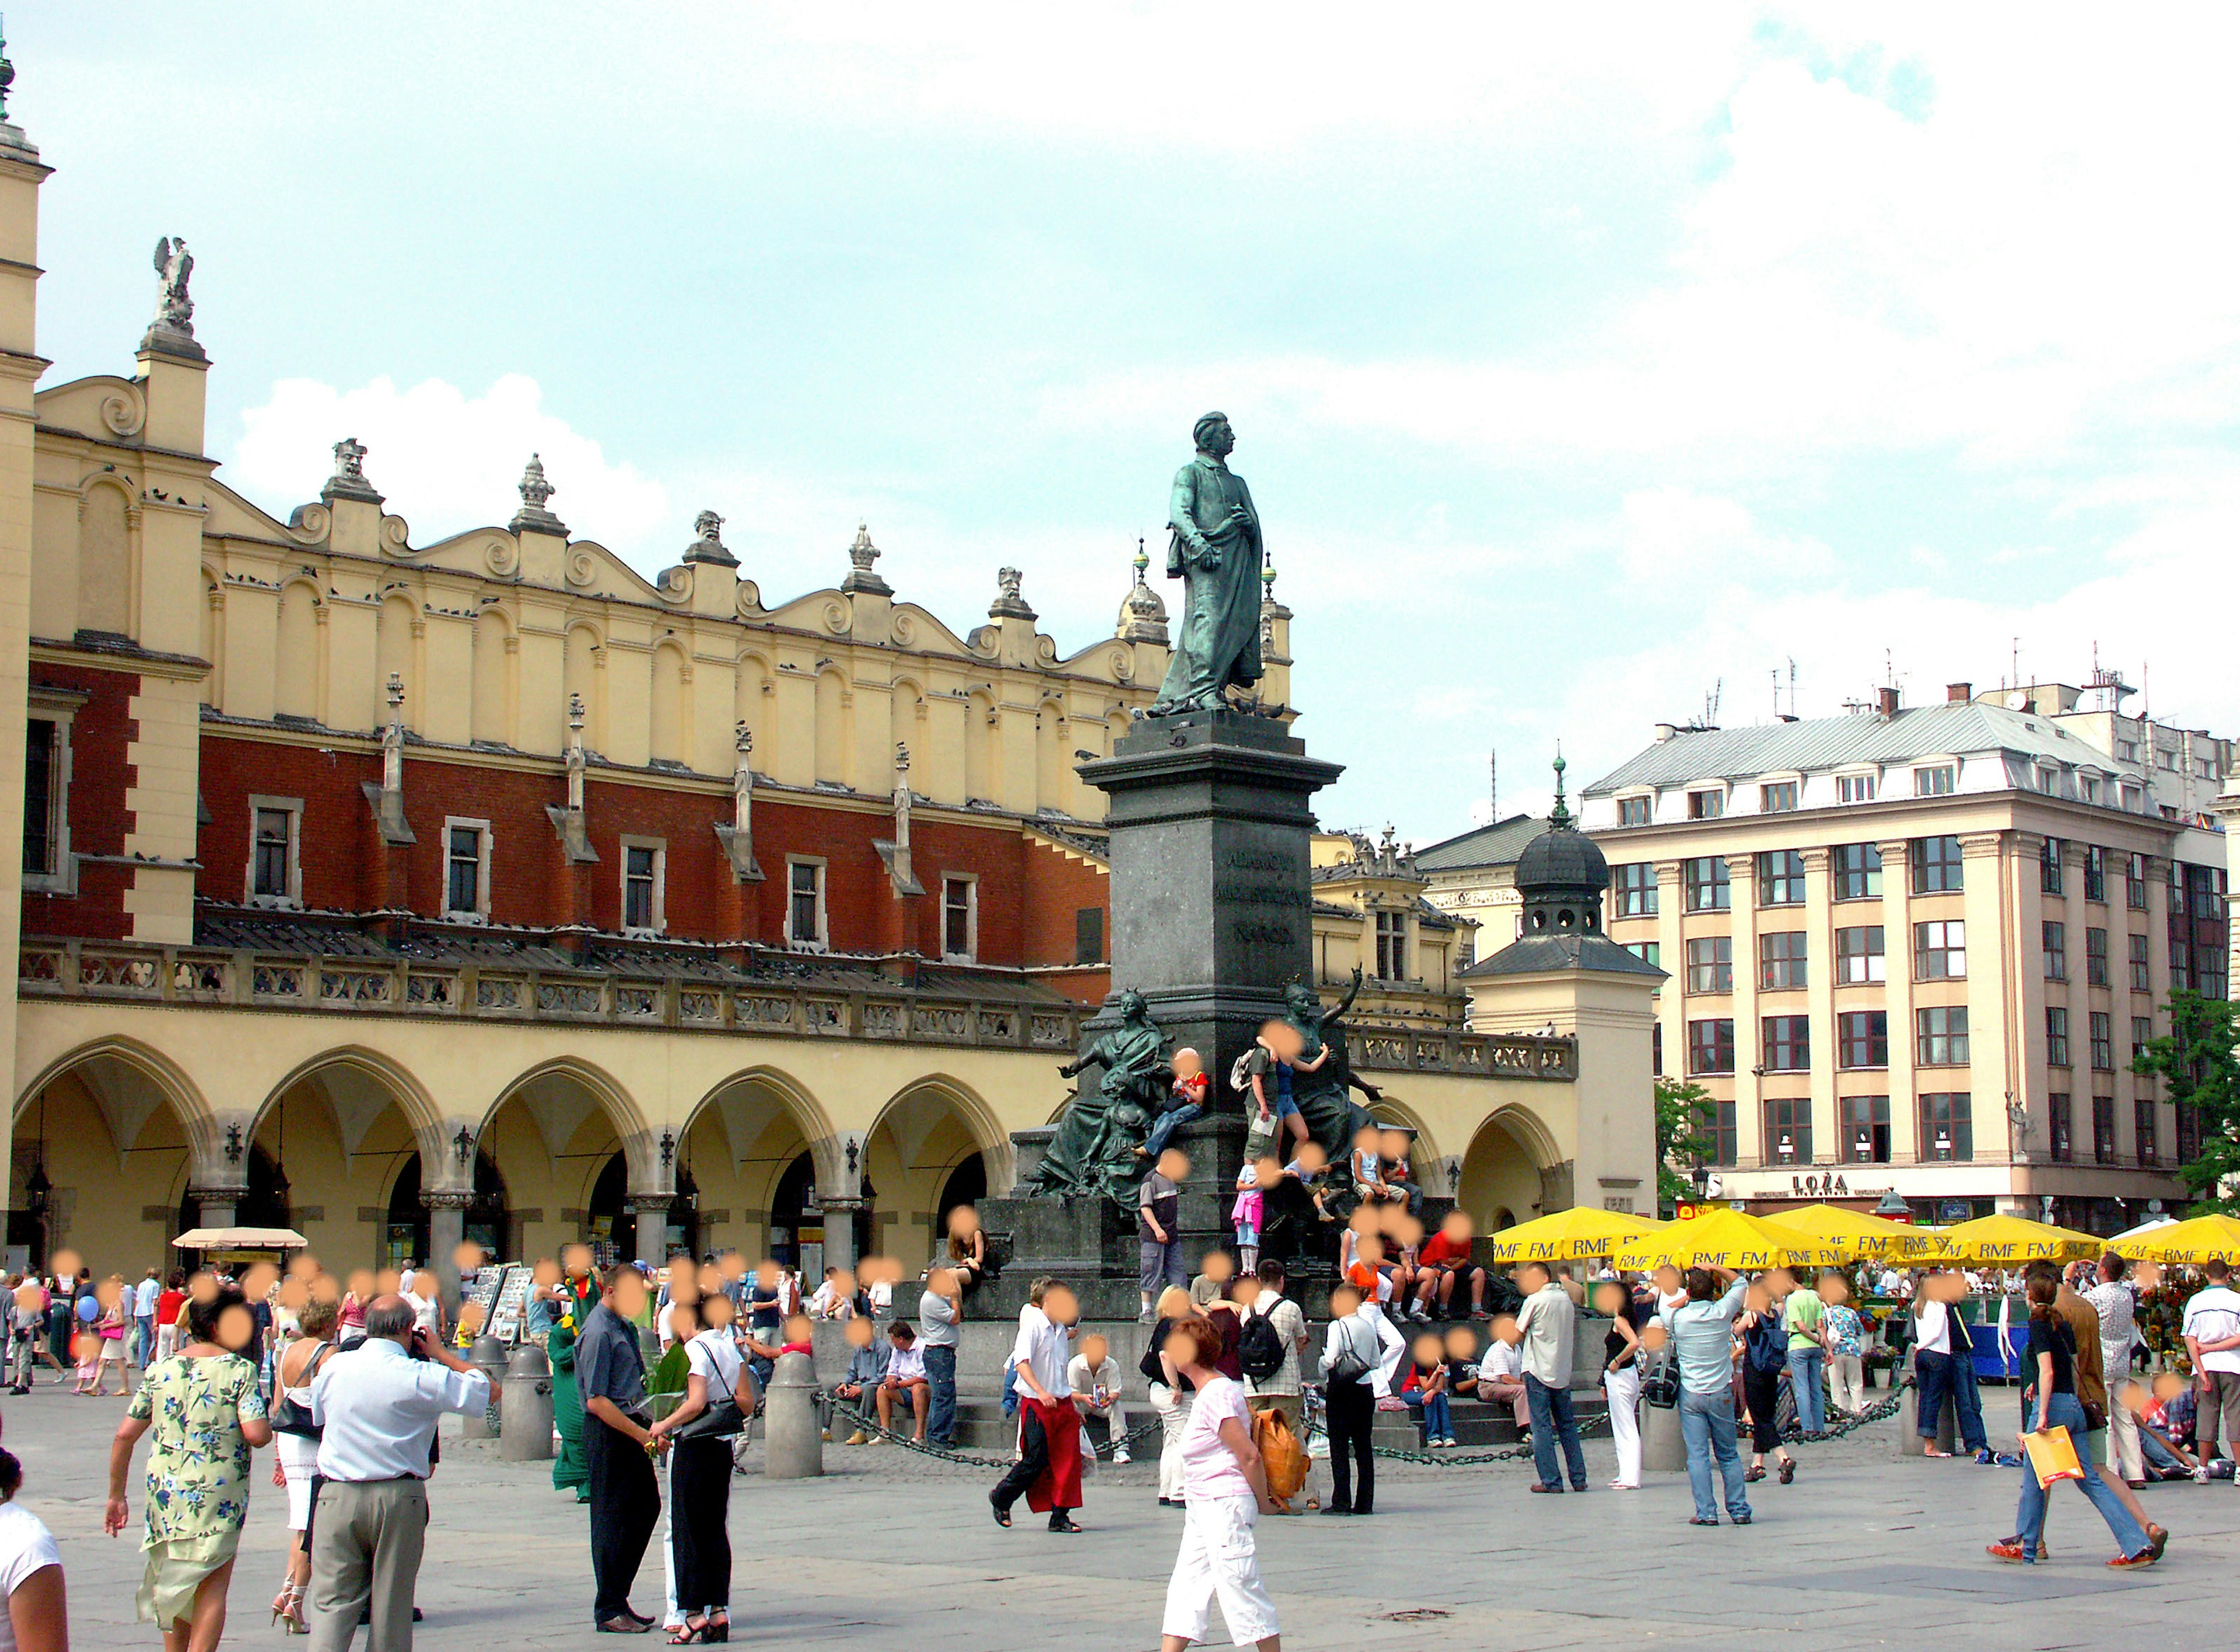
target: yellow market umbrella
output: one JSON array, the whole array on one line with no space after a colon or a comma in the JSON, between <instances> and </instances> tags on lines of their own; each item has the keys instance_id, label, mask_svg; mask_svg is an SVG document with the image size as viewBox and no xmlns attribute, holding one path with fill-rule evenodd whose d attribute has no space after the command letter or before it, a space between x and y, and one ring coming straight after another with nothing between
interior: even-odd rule
<instances>
[{"instance_id":1,"label":"yellow market umbrella","mask_svg":"<svg viewBox=\"0 0 2240 1652\"><path fill-rule=\"evenodd\" d=\"M1943 1244L1943 1250L1933 1260L1993 1265L2011 1268L2042 1261L2061 1262L2093 1258L2102 1254L2105 1242L2093 1236L2010 1215L1996 1215L1933 1230Z\"/></svg>"},{"instance_id":2,"label":"yellow market umbrella","mask_svg":"<svg viewBox=\"0 0 2240 1652\"><path fill-rule=\"evenodd\" d=\"M1503 1263L1570 1261L1604 1255L1617 1243L1659 1230L1661 1224L1643 1217L1590 1207L1575 1207L1498 1231L1490 1239L1495 1262Z\"/></svg>"},{"instance_id":3,"label":"yellow market umbrella","mask_svg":"<svg viewBox=\"0 0 2240 1652\"><path fill-rule=\"evenodd\" d=\"M1890 1258L1906 1260L1934 1254L1942 1248L1934 1233L1876 1216L1832 1205L1817 1203L1780 1212L1778 1224L1837 1243L1846 1250L1845 1262Z\"/></svg>"},{"instance_id":4,"label":"yellow market umbrella","mask_svg":"<svg viewBox=\"0 0 2240 1652\"><path fill-rule=\"evenodd\" d=\"M1752 1273L1783 1265L1838 1266L1846 1259L1843 1246L1727 1207L1699 1216L1678 1221L1618 1246L1611 1256L1614 1266L1624 1270L1646 1270L1668 1263L1684 1269L1699 1266Z\"/></svg>"},{"instance_id":5,"label":"yellow market umbrella","mask_svg":"<svg viewBox=\"0 0 2240 1652\"><path fill-rule=\"evenodd\" d=\"M2197 1264L2218 1256L2229 1261L2240 1260L2240 1220L2226 1215L2210 1214L2185 1220L2139 1236L2137 1239L2114 1246L2122 1254L2170 1262Z\"/></svg>"}]
</instances>

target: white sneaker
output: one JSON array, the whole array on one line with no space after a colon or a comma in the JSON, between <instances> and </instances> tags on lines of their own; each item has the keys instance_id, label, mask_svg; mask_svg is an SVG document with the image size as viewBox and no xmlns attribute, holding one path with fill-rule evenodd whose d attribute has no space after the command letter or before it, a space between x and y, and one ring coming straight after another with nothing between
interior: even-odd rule
<instances>
[{"instance_id":1,"label":"white sneaker","mask_svg":"<svg viewBox=\"0 0 2240 1652\"><path fill-rule=\"evenodd\" d=\"M1110 1460L1115 1465L1128 1464L1132 1461L1130 1454L1125 1445L1114 1448Z\"/></svg>"}]
</instances>

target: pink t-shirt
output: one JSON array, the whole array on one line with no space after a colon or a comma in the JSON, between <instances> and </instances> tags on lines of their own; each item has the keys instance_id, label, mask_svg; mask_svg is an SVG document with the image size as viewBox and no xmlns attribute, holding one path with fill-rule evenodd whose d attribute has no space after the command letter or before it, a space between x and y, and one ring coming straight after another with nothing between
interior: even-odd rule
<instances>
[{"instance_id":1,"label":"pink t-shirt","mask_svg":"<svg viewBox=\"0 0 2240 1652\"><path fill-rule=\"evenodd\" d=\"M1250 1432L1250 1421L1243 1389L1240 1382L1224 1376L1214 1379L1197 1392L1180 1442L1186 1499L1251 1496L1251 1488L1232 1451L1219 1437L1222 1422L1233 1418Z\"/></svg>"}]
</instances>

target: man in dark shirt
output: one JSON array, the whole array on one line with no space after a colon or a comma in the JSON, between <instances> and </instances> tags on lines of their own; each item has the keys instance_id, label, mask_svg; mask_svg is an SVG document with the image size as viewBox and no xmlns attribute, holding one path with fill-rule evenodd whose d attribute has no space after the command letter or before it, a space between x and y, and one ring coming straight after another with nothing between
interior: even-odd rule
<instances>
[{"instance_id":1,"label":"man in dark shirt","mask_svg":"<svg viewBox=\"0 0 2240 1652\"><path fill-rule=\"evenodd\" d=\"M627 1598L660 1514L660 1493L647 1442L650 1440L646 1408L646 1376L635 1316L643 1307L647 1287L634 1265L623 1262L606 1270L599 1305L588 1316L577 1345L576 1376L585 1413L583 1441L589 1478L590 1539L595 1583L594 1622L598 1632L643 1634L656 1622L635 1612Z\"/></svg>"}]
</instances>

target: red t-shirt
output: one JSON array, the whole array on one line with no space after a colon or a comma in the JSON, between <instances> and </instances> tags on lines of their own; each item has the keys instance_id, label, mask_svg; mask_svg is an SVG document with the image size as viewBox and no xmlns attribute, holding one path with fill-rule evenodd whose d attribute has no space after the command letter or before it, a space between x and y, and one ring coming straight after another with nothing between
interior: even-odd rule
<instances>
[{"instance_id":1,"label":"red t-shirt","mask_svg":"<svg viewBox=\"0 0 2240 1652\"><path fill-rule=\"evenodd\" d=\"M1177 1076L1174 1082L1173 1089L1178 1103L1203 1105L1208 1090L1209 1080L1207 1074L1200 1073L1188 1077Z\"/></svg>"},{"instance_id":2,"label":"red t-shirt","mask_svg":"<svg viewBox=\"0 0 2240 1652\"><path fill-rule=\"evenodd\" d=\"M155 1319L158 1327L174 1326L187 1299L184 1292L168 1289L159 1294L156 1308Z\"/></svg>"},{"instance_id":3,"label":"red t-shirt","mask_svg":"<svg viewBox=\"0 0 2240 1652\"><path fill-rule=\"evenodd\" d=\"M1420 1260L1426 1267L1451 1261L1466 1262L1470 1259L1471 1243L1468 1241L1457 1242L1450 1241L1445 1233L1441 1232L1432 1236L1421 1249Z\"/></svg>"}]
</instances>

